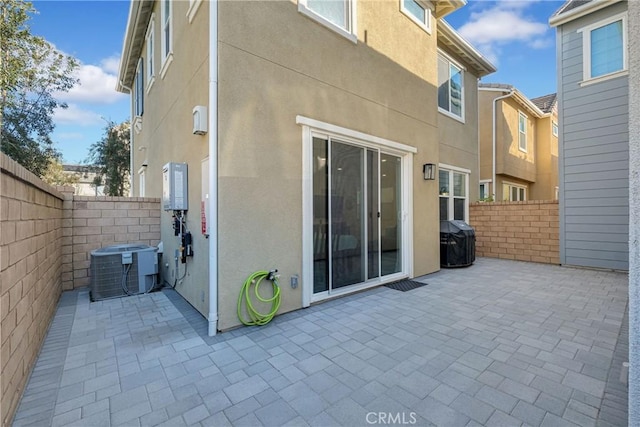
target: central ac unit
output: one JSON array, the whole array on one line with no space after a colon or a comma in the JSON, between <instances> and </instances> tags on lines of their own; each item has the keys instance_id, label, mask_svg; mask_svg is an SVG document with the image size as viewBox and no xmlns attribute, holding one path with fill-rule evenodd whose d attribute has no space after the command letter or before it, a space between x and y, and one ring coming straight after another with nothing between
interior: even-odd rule
<instances>
[{"instance_id":1,"label":"central ac unit","mask_svg":"<svg viewBox=\"0 0 640 427\"><path fill-rule=\"evenodd\" d=\"M92 301L121 297L149 292L155 286L158 269L157 247L139 244L126 244L105 247L91 252L90 279L90 292Z\"/></svg>"}]
</instances>

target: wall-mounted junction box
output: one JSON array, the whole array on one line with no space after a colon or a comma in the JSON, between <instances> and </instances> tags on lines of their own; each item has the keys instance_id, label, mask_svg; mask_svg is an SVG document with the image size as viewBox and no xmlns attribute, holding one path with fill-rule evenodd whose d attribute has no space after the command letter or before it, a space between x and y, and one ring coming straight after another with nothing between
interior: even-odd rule
<instances>
[{"instance_id":1,"label":"wall-mounted junction box","mask_svg":"<svg viewBox=\"0 0 640 427\"><path fill-rule=\"evenodd\" d=\"M171 162L163 165L163 180L162 201L164 211L188 210L188 169L186 163L179 163Z\"/></svg>"}]
</instances>

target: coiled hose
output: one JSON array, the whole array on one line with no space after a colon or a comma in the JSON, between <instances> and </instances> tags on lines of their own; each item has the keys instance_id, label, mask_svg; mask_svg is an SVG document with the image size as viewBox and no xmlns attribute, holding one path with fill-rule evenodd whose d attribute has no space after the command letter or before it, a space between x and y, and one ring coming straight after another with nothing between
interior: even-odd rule
<instances>
[{"instance_id":1,"label":"coiled hose","mask_svg":"<svg viewBox=\"0 0 640 427\"><path fill-rule=\"evenodd\" d=\"M239 320L245 325L249 326L258 325L265 325L271 321L279 308L281 300L280 293L280 289L276 273L277 269L272 271L257 271L250 275L244 283L239 296L237 311ZM252 302L250 295L250 290L252 286L255 297L260 303L271 304L271 310L267 313L262 313L256 310ZM265 278L271 282L273 291L273 295L269 298L263 298L259 292L260 284ZM243 300L245 304L245 310L249 317L247 320L243 315L242 310Z\"/></svg>"}]
</instances>

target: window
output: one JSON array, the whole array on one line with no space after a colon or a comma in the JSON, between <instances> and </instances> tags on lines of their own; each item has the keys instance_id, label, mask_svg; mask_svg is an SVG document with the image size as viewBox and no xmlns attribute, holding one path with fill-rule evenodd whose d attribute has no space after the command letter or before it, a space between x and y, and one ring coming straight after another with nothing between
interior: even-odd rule
<instances>
[{"instance_id":1,"label":"window","mask_svg":"<svg viewBox=\"0 0 640 427\"><path fill-rule=\"evenodd\" d=\"M146 61L147 75L146 73L147 81L147 89L150 88L154 81L155 77L155 71L154 64L155 60L154 51L154 16L152 15L149 26L147 30L146 39Z\"/></svg>"},{"instance_id":2,"label":"window","mask_svg":"<svg viewBox=\"0 0 640 427\"><path fill-rule=\"evenodd\" d=\"M401 0L401 11L431 35L431 12L430 8L425 6L422 1L412 0Z\"/></svg>"},{"instance_id":3,"label":"window","mask_svg":"<svg viewBox=\"0 0 640 427\"><path fill-rule=\"evenodd\" d=\"M302 238L303 254L303 306L338 294L366 288L407 276L412 268L412 211L411 206L413 153L418 152L415 148L393 141L297 115L296 121L303 129L303 234Z\"/></svg>"},{"instance_id":4,"label":"window","mask_svg":"<svg viewBox=\"0 0 640 427\"><path fill-rule=\"evenodd\" d=\"M457 119L464 121L464 102L463 69L441 54L438 57L438 106L440 111Z\"/></svg>"},{"instance_id":5,"label":"window","mask_svg":"<svg viewBox=\"0 0 640 427\"><path fill-rule=\"evenodd\" d=\"M491 199L490 186L490 182L482 182L480 183L479 192L479 200L489 200Z\"/></svg>"},{"instance_id":6,"label":"window","mask_svg":"<svg viewBox=\"0 0 640 427\"><path fill-rule=\"evenodd\" d=\"M162 33L161 42L161 59L162 63L160 75L163 77L166 71L166 70L172 59L172 40L173 36L172 31L172 5L170 0L162 0L161 9L161 35Z\"/></svg>"},{"instance_id":7,"label":"window","mask_svg":"<svg viewBox=\"0 0 640 427\"><path fill-rule=\"evenodd\" d=\"M441 165L439 168L439 184L440 220L459 220L468 221L468 177L470 172L466 170L455 168L455 170L450 170L451 166Z\"/></svg>"},{"instance_id":8,"label":"window","mask_svg":"<svg viewBox=\"0 0 640 427\"><path fill-rule=\"evenodd\" d=\"M519 150L527 153L527 116L521 112L519 112L519 121L518 125L519 133Z\"/></svg>"},{"instance_id":9,"label":"window","mask_svg":"<svg viewBox=\"0 0 640 427\"><path fill-rule=\"evenodd\" d=\"M552 130L553 136L558 137L558 124L556 122L552 122Z\"/></svg>"},{"instance_id":10,"label":"window","mask_svg":"<svg viewBox=\"0 0 640 427\"><path fill-rule=\"evenodd\" d=\"M144 166L140 168L138 172L139 176L139 197L145 197L146 193L146 178L145 173L146 171Z\"/></svg>"},{"instance_id":11,"label":"window","mask_svg":"<svg viewBox=\"0 0 640 427\"><path fill-rule=\"evenodd\" d=\"M143 58L139 58L135 79L134 86L135 84L135 93L134 110L135 116L142 116L143 112L144 104L144 73L143 75L144 63Z\"/></svg>"},{"instance_id":12,"label":"window","mask_svg":"<svg viewBox=\"0 0 640 427\"><path fill-rule=\"evenodd\" d=\"M503 201L526 201L526 187L520 185L508 183L503 183Z\"/></svg>"},{"instance_id":13,"label":"window","mask_svg":"<svg viewBox=\"0 0 640 427\"><path fill-rule=\"evenodd\" d=\"M626 13L617 15L579 30L582 34L583 38L583 77L585 81L608 76L627 70L627 46Z\"/></svg>"},{"instance_id":14,"label":"window","mask_svg":"<svg viewBox=\"0 0 640 427\"><path fill-rule=\"evenodd\" d=\"M355 43L357 40L355 28L355 1L351 0L298 0L298 11L342 35Z\"/></svg>"}]
</instances>

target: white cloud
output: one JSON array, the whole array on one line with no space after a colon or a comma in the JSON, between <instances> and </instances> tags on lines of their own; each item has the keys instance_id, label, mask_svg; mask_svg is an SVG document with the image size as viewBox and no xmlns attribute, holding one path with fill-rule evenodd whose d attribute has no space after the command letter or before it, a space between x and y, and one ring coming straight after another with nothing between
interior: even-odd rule
<instances>
[{"instance_id":1,"label":"white cloud","mask_svg":"<svg viewBox=\"0 0 640 427\"><path fill-rule=\"evenodd\" d=\"M80 108L75 104L69 104L67 109L57 108L54 113L54 120L56 124L87 126L93 126L105 123L100 114Z\"/></svg>"},{"instance_id":2,"label":"white cloud","mask_svg":"<svg viewBox=\"0 0 640 427\"><path fill-rule=\"evenodd\" d=\"M120 57L119 55L115 55L110 57L103 59L100 63L102 69L106 72L112 74L117 75L118 71L119 71Z\"/></svg>"},{"instance_id":3,"label":"white cloud","mask_svg":"<svg viewBox=\"0 0 640 427\"><path fill-rule=\"evenodd\" d=\"M88 64L80 64L74 75L79 80L77 84L67 92L62 92L55 94L56 98L64 101L97 104L111 104L123 99L126 95L116 91L117 75L119 61L119 57L110 57L101 61L99 66Z\"/></svg>"},{"instance_id":4,"label":"white cloud","mask_svg":"<svg viewBox=\"0 0 640 427\"><path fill-rule=\"evenodd\" d=\"M525 15L526 8L532 5L533 1L511 0L500 0L489 8L472 12L469 21L459 28L460 34L478 47L478 48L492 63L497 64L502 50L502 46L516 42L525 44L529 48L538 49L547 48L553 44L551 38L547 34L549 28L546 22L539 22L532 18Z\"/></svg>"}]
</instances>

